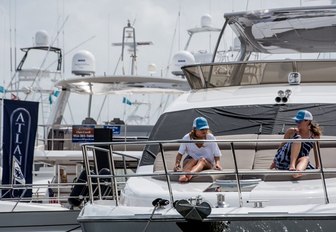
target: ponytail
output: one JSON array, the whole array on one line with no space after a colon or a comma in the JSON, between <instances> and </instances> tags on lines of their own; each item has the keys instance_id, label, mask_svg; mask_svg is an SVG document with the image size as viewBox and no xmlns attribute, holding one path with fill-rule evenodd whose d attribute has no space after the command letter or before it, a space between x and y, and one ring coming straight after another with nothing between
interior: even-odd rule
<instances>
[{"instance_id":1,"label":"ponytail","mask_svg":"<svg viewBox=\"0 0 336 232\"><path fill-rule=\"evenodd\" d=\"M318 137L322 135L322 130L320 126L319 125L319 124L311 122L310 127L311 132L313 133L314 137Z\"/></svg>"}]
</instances>

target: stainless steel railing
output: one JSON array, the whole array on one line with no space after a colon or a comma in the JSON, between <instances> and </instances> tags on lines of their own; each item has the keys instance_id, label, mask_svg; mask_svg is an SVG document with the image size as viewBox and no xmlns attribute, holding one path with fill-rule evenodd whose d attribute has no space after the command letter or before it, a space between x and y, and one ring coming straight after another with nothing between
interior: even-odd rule
<instances>
[{"instance_id":1,"label":"stainless steel railing","mask_svg":"<svg viewBox=\"0 0 336 232\"><path fill-rule=\"evenodd\" d=\"M113 145L124 144L124 142L92 143L81 143L85 167L88 174L89 195L89 199L92 203L94 200L93 192L95 191L93 188L94 178L98 179L98 190L100 187L100 179L106 178L110 179L110 182L104 182L113 188L113 194L111 199L115 200L116 205L119 205L119 198L118 193L119 191L118 178L142 177L151 176L149 177L164 176L166 178L170 201L174 203L174 199L170 177L179 175L188 174L192 174L188 172L169 172L167 166L164 148L167 144L204 142L205 143L214 142L209 140L186 141L182 140L162 140L158 141L125 142L129 144L155 145L159 146L159 152L162 157L164 173L147 173L143 174L135 173L130 174L125 172L122 174L116 174L114 163L114 156ZM325 204L329 204L329 197L327 189L325 174L336 174L336 170L328 170L324 169L323 162L321 155L321 150L318 146L317 153L318 160L317 161L320 165L318 169L301 171L293 171L257 170L240 170L237 163L236 147L235 146L236 143L245 143L276 142L280 144L282 142L300 142L313 141L321 143L322 142L334 142L336 147L336 139L226 139L224 140L216 140L217 143L224 143L229 144L233 157L234 164L233 171L224 169L220 171L212 172L203 171L199 173L192 173L193 176L205 176L217 174L232 175L237 182L237 191L239 202L239 206L243 207L243 202L241 184L241 179L240 175L270 175L283 176L297 174L303 174L307 175L314 174L320 174L320 178L322 182ZM88 152L91 151L95 154L96 149L107 153L109 157L109 167L112 173L105 175L99 175L97 170L95 170L96 174L89 174L92 169L90 165ZM133 159L134 157L123 154L119 154L125 159ZM94 166L97 167L97 160L94 158ZM102 199L101 192L99 189L99 199ZM106 147L108 148L102 148L102 146Z\"/></svg>"}]
</instances>

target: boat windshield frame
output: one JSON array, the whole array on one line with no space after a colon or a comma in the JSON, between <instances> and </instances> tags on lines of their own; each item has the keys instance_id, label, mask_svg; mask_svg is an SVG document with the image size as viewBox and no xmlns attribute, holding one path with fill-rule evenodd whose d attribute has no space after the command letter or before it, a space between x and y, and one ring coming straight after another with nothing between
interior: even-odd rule
<instances>
[{"instance_id":1,"label":"boat windshield frame","mask_svg":"<svg viewBox=\"0 0 336 232\"><path fill-rule=\"evenodd\" d=\"M336 5L329 5L327 6L320 6L298 7L271 9L252 11L228 13L224 15L225 20L230 27L239 39L242 46L247 55L253 52L271 54L306 53L336 52L336 49L334 36L336 28L334 25L336 18ZM222 35L221 41L225 40Z\"/></svg>"},{"instance_id":2,"label":"boat windshield frame","mask_svg":"<svg viewBox=\"0 0 336 232\"><path fill-rule=\"evenodd\" d=\"M318 83L335 83L336 79L335 75L336 71L336 59L321 60L317 60L288 60L258 61L234 62L201 64L186 66L182 68L189 83L192 89L200 89L224 87L239 86L274 84L290 84L290 75L293 73L299 73L301 77L300 83L295 83L293 84Z\"/></svg>"}]
</instances>

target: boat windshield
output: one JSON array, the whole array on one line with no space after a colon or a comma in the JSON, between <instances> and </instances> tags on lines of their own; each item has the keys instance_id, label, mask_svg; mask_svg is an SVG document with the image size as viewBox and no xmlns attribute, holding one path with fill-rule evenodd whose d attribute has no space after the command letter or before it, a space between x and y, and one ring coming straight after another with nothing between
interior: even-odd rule
<instances>
[{"instance_id":1,"label":"boat windshield","mask_svg":"<svg viewBox=\"0 0 336 232\"><path fill-rule=\"evenodd\" d=\"M299 73L301 77L301 83L328 83L336 81L335 72L336 74L336 60L283 60L281 61L260 61L238 62L209 64L188 66L184 67L183 69L186 76L192 89L215 88L219 87L240 86L252 85L273 84L281 84L290 82L291 73Z\"/></svg>"},{"instance_id":2,"label":"boat windshield","mask_svg":"<svg viewBox=\"0 0 336 232\"><path fill-rule=\"evenodd\" d=\"M272 54L295 53L313 53L336 52L335 39L335 30L336 8L334 4L327 6L321 6L275 9L271 9L256 11L227 13L224 16L228 24L239 38L246 53L252 52L256 52Z\"/></svg>"}]
</instances>

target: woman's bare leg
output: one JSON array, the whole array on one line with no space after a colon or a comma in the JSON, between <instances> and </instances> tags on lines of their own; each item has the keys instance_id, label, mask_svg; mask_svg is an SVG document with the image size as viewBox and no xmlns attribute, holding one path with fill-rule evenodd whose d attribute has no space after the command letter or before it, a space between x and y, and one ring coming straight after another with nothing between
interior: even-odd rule
<instances>
[{"instance_id":1,"label":"woman's bare leg","mask_svg":"<svg viewBox=\"0 0 336 232\"><path fill-rule=\"evenodd\" d=\"M296 166L298 157L301 147L301 143L292 143L291 148L290 161L289 170L293 170L294 171L296 170Z\"/></svg>"},{"instance_id":2,"label":"woman's bare leg","mask_svg":"<svg viewBox=\"0 0 336 232\"><path fill-rule=\"evenodd\" d=\"M309 157L307 156L299 158L297 162L296 169L298 171L302 171L306 169L308 165L309 161ZM304 174L299 173L301 174L296 174L292 176L295 178L297 178L302 176Z\"/></svg>"},{"instance_id":3,"label":"woman's bare leg","mask_svg":"<svg viewBox=\"0 0 336 232\"><path fill-rule=\"evenodd\" d=\"M193 167L191 170L191 172L199 172L205 169L210 169L212 165L211 164L209 161L204 158L200 158L202 159L199 159L197 163Z\"/></svg>"},{"instance_id":4,"label":"woman's bare leg","mask_svg":"<svg viewBox=\"0 0 336 232\"><path fill-rule=\"evenodd\" d=\"M190 172L195 165L197 164L197 160L193 159L191 159L187 161L183 166L183 172ZM182 182L188 182L191 178L191 176L189 175L182 175L179 177L179 181Z\"/></svg>"},{"instance_id":5,"label":"woman's bare leg","mask_svg":"<svg viewBox=\"0 0 336 232\"><path fill-rule=\"evenodd\" d=\"M202 159L196 160L192 159L186 163L184 168L183 169L184 172L199 172L205 169L210 169L212 166L210 162L204 158L200 158ZM181 175L179 179L180 182L188 182L192 177L192 175Z\"/></svg>"}]
</instances>

